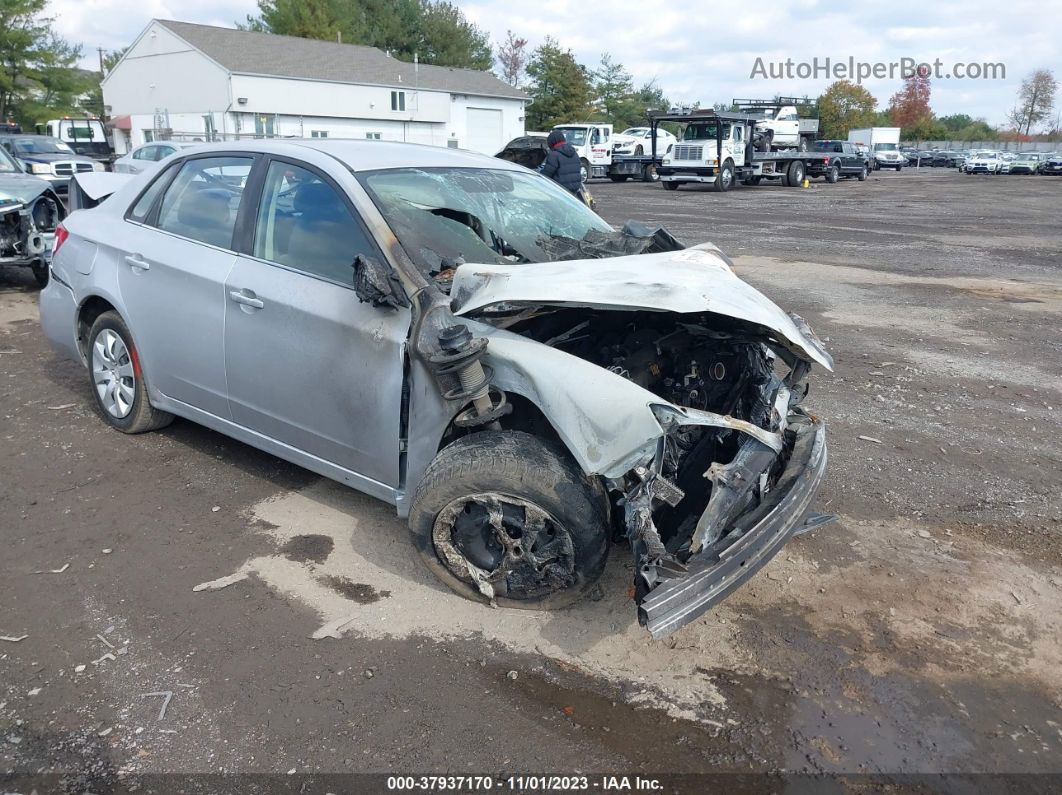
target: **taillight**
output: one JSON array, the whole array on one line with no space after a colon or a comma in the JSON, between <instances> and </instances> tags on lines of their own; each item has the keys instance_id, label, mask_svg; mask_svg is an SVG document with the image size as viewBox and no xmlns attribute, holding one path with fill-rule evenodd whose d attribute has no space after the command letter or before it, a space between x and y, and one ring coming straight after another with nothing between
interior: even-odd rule
<instances>
[{"instance_id":1,"label":"taillight","mask_svg":"<svg viewBox=\"0 0 1062 795\"><path fill-rule=\"evenodd\" d=\"M57 253L62 244L66 241L69 236L68 230L60 223L55 230L53 247L52 252L53 256Z\"/></svg>"}]
</instances>

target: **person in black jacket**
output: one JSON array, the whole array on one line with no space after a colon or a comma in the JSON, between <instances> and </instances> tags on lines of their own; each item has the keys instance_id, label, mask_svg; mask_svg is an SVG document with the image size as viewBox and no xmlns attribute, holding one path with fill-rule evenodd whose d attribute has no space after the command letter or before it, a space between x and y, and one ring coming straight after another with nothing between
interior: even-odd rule
<instances>
[{"instance_id":1,"label":"person in black jacket","mask_svg":"<svg viewBox=\"0 0 1062 795\"><path fill-rule=\"evenodd\" d=\"M567 142L560 131L554 130L548 135L547 142L549 149L546 159L540 169L543 174L574 194L579 197L582 187L582 176L580 159L576 150Z\"/></svg>"}]
</instances>

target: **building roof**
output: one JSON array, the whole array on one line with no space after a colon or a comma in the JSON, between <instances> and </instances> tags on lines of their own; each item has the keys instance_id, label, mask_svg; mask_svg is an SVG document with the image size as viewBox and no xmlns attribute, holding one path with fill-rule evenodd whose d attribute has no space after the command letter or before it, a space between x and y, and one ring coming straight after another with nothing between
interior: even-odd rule
<instances>
[{"instance_id":1,"label":"building roof","mask_svg":"<svg viewBox=\"0 0 1062 795\"><path fill-rule=\"evenodd\" d=\"M154 20L233 73L261 75L356 84L379 85L409 89L419 88L454 93L527 99L526 94L502 81L489 72L424 64L418 66L395 58L374 47L249 31L168 20Z\"/></svg>"}]
</instances>

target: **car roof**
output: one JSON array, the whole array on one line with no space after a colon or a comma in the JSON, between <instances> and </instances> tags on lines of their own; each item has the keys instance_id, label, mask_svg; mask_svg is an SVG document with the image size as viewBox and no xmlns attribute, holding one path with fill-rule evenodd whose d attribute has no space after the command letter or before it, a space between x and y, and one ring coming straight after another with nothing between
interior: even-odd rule
<instances>
[{"instance_id":1,"label":"car roof","mask_svg":"<svg viewBox=\"0 0 1062 795\"><path fill-rule=\"evenodd\" d=\"M314 139L274 139L196 144L200 153L215 151L243 151L285 155L297 158L305 155L305 149L315 150L334 157L354 171L365 171L396 168L421 168L444 167L485 168L508 170L526 170L522 166L489 156L465 150L430 145L363 139L318 138Z\"/></svg>"}]
</instances>

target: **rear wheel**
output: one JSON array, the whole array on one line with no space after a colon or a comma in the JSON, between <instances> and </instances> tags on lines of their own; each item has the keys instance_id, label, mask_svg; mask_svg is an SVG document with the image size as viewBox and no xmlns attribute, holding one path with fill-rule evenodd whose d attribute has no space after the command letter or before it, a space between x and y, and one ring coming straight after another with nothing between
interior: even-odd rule
<instances>
[{"instance_id":1,"label":"rear wheel","mask_svg":"<svg viewBox=\"0 0 1062 795\"><path fill-rule=\"evenodd\" d=\"M409 521L416 547L432 572L458 594L477 601L494 600L505 606L544 609L562 607L580 598L602 574L609 547L608 505L603 488L589 480L562 449L529 434L512 430L469 435L444 448L430 464L413 500Z\"/></svg>"},{"instance_id":2,"label":"rear wheel","mask_svg":"<svg viewBox=\"0 0 1062 795\"><path fill-rule=\"evenodd\" d=\"M858 181L865 181L868 177L868 168L864 165L861 170L858 176Z\"/></svg>"},{"instance_id":3,"label":"rear wheel","mask_svg":"<svg viewBox=\"0 0 1062 795\"><path fill-rule=\"evenodd\" d=\"M611 181L619 183L627 181L630 175L610 175Z\"/></svg>"},{"instance_id":4,"label":"rear wheel","mask_svg":"<svg viewBox=\"0 0 1062 795\"><path fill-rule=\"evenodd\" d=\"M790 164L787 170L785 179L783 180L784 184L793 187L798 187L802 185L806 175L806 171L804 162L800 160L793 160Z\"/></svg>"},{"instance_id":5,"label":"rear wheel","mask_svg":"<svg viewBox=\"0 0 1062 795\"><path fill-rule=\"evenodd\" d=\"M674 191L678 189L680 183L673 181L666 181L662 183L665 190Z\"/></svg>"},{"instance_id":6,"label":"rear wheel","mask_svg":"<svg viewBox=\"0 0 1062 795\"><path fill-rule=\"evenodd\" d=\"M835 163L830 166L825 175L825 180L829 183L834 184L838 182L840 177L840 168L839 164Z\"/></svg>"},{"instance_id":7,"label":"rear wheel","mask_svg":"<svg viewBox=\"0 0 1062 795\"><path fill-rule=\"evenodd\" d=\"M117 312L109 311L101 314L92 325L88 337L87 355L93 395L104 421L112 427L129 434L146 432L164 427L172 421L174 415L156 409L150 404L147 386L140 364L137 352L126 324Z\"/></svg>"},{"instance_id":8,"label":"rear wheel","mask_svg":"<svg viewBox=\"0 0 1062 795\"><path fill-rule=\"evenodd\" d=\"M659 176L657 172L655 164L650 163L643 168L641 178L643 182L655 182L659 180Z\"/></svg>"}]
</instances>

